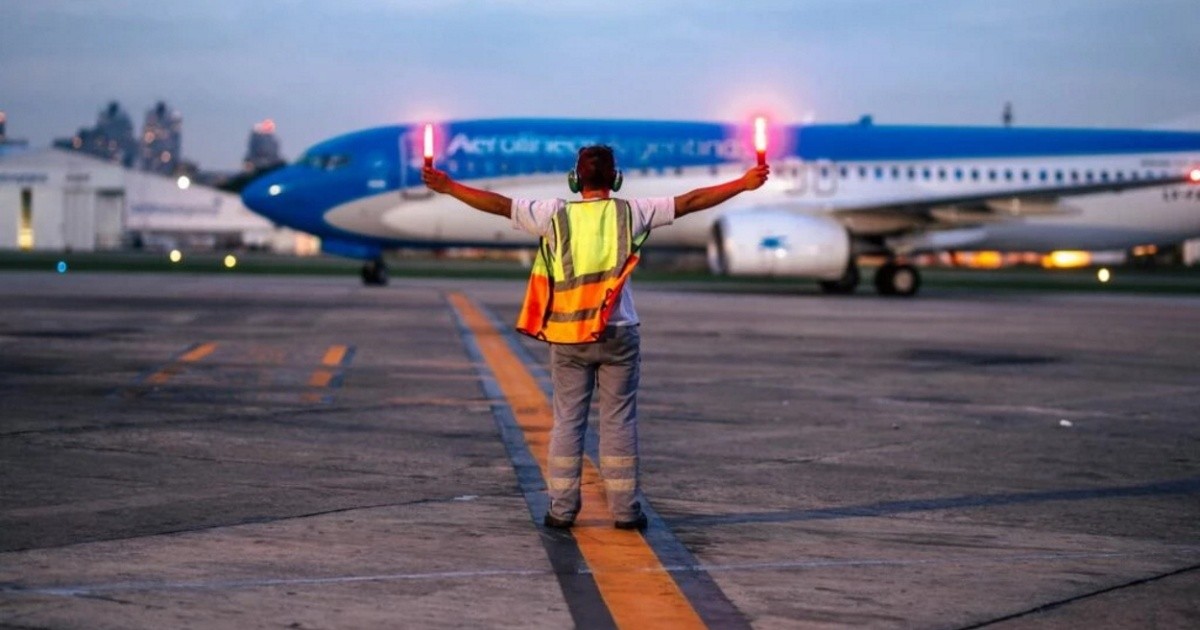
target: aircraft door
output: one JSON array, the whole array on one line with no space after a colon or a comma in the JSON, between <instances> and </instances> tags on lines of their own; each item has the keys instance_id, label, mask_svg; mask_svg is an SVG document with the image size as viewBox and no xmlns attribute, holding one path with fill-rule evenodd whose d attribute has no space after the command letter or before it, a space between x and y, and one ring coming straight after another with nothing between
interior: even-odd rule
<instances>
[{"instance_id":1,"label":"aircraft door","mask_svg":"<svg viewBox=\"0 0 1200 630\"><path fill-rule=\"evenodd\" d=\"M836 193L838 182L838 175L837 168L830 160L821 160L811 167L813 171L813 189L815 194L819 196L830 196Z\"/></svg>"},{"instance_id":2,"label":"aircraft door","mask_svg":"<svg viewBox=\"0 0 1200 630\"><path fill-rule=\"evenodd\" d=\"M799 196L805 194L808 189L808 169L806 164L800 160L794 157L788 157L781 162L775 176L780 178L784 181L786 185L784 190L787 194Z\"/></svg>"}]
</instances>

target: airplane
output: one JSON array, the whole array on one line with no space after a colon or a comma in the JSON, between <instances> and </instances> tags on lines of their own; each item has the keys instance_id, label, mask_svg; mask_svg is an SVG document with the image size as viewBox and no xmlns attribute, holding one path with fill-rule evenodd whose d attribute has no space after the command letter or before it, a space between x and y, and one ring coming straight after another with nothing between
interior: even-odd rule
<instances>
[{"instance_id":1,"label":"airplane","mask_svg":"<svg viewBox=\"0 0 1200 630\"><path fill-rule=\"evenodd\" d=\"M860 283L857 259L865 254L885 257L873 278L879 294L909 296L918 292L922 278L910 258L926 252L995 250L1002 251L1106 250L1177 243L1200 235L1200 136L1199 132L1098 129L880 125L866 115L856 123L770 126L766 151L773 175L764 187L707 212L690 215L651 234L647 247L704 250L713 273L735 276L774 276L817 280L824 293L852 293ZM345 134L316 144L294 163L253 180L243 191L244 205L279 224L318 236L326 253L365 260L362 276L366 284L387 283L383 252L392 248L449 246L531 248L536 243L502 218L476 212L448 197L433 194L421 183L425 124L383 126ZM621 196L671 196L739 176L755 157L749 125L709 122L556 119L453 120L434 125L436 165L458 180L516 198L566 197L566 176L580 147L598 142L612 146L626 180Z\"/></svg>"}]
</instances>

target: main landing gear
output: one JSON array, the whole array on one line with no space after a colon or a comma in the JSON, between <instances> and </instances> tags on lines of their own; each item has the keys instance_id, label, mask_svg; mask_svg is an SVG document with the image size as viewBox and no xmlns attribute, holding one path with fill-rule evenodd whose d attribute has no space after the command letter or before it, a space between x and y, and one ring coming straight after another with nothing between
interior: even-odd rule
<instances>
[{"instance_id":1,"label":"main landing gear","mask_svg":"<svg viewBox=\"0 0 1200 630\"><path fill-rule=\"evenodd\" d=\"M874 285L879 295L908 297L914 295L919 289L921 282L920 274L915 266L889 261L876 270L874 277ZM861 276L856 263L852 261L848 266L843 276L836 280L818 282L823 293L841 295L853 293L860 282Z\"/></svg>"},{"instance_id":2,"label":"main landing gear","mask_svg":"<svg viewBox=\"0 0 1200 630\"><path fill-rule=\"evenodd\" d=\"M837 295L851 294L856 290L861 278L858 268L855 262L851 260L847 267L843 276L837 280L827 281L821 281L818 283L823 293Z\"/></svg>"},{"instance_id":3,"label":"main landing gear","mask_svg":"<svg viewBox=\"0 0 1200 630\"><path fill-rule=\"evenodd\" d=\"M881 295L890 295L906 297L914 295L919 289L921 282L919 271L911 264L898 264L893 261L889 261L877 269L874 278L874 282L877 292Z\"/></svg>"},{"instance_id":4,"label":"main landing gear","mask_svg":"<svg viewBox=\"0 0 1200 630\"><path fill-rule=\"evenodd\" d=\"M361 274L364 285L371 286L382 286L387 284L388 280L387 266L382 258L366 262L362 267Z\"/></svg>"}]
</instances>

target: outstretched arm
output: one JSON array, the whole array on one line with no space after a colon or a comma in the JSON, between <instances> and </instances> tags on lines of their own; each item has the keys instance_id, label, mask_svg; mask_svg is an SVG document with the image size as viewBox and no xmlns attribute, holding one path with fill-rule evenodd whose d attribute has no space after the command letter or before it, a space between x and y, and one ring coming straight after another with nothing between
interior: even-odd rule
<instances>
[{"instance_id":1,"label":"outstretched arm","mask_svg":"<svg viewBox=\"0 0 1200 630\"><path fill-rule=\"evenodd\" d=\"M762 165L751 168L740 178L718 185L693 190L689 192L674 198L676 218L713 207L743 192L757 189L763 185L769 176L769 166Z\"/></svg>"},{"instance_id":2,"label":"outstretched arm","mask_svg":"<svg viewBox=\"0 0 1200 630\"><path fill-rule=\"evenodd\" d=\"M422 169L422 178L427 187L435 192L447 194L478 210L505 217L510 219L512 202L508 197L492 192L470 187L453 180L445 172L429 167Z\"/></svg>"}]
</instances>

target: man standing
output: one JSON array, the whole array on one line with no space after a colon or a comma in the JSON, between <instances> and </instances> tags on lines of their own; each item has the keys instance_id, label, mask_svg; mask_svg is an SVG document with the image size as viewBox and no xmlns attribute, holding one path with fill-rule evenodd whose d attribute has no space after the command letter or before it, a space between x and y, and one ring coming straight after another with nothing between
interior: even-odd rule
<instances>
[{"instance_id":1,"label":"man standing","mask_svg":"<svg viewBox=\"0 0 1200 630\"><path fill-rule=\"evenodd\" d=\"M512 219L515 228L540 236L539 250L517 325L518 331L550 343L554 421L549 452L549 496L552 502L543 522L546 527L571 528L580 509L580 481L588 412L593 392L599 389L600 467L606 495L617 529L644 529L647 521L636 499L639 487L636 400L640 368L639 322L627 279L639 260L638 251L652 229L672 223L676 218L716 206L740 193L761 187L770 173L767 165L756 166L737 179L670 198L618 199L611 196L623 182L610 147L597 145L582 148L567 181L572 190L581 194L582 201L510 199L497 193L471 188L428 166L421 173L430 190L450 195L478 210Z\"/></svg>"}]
</instances>

